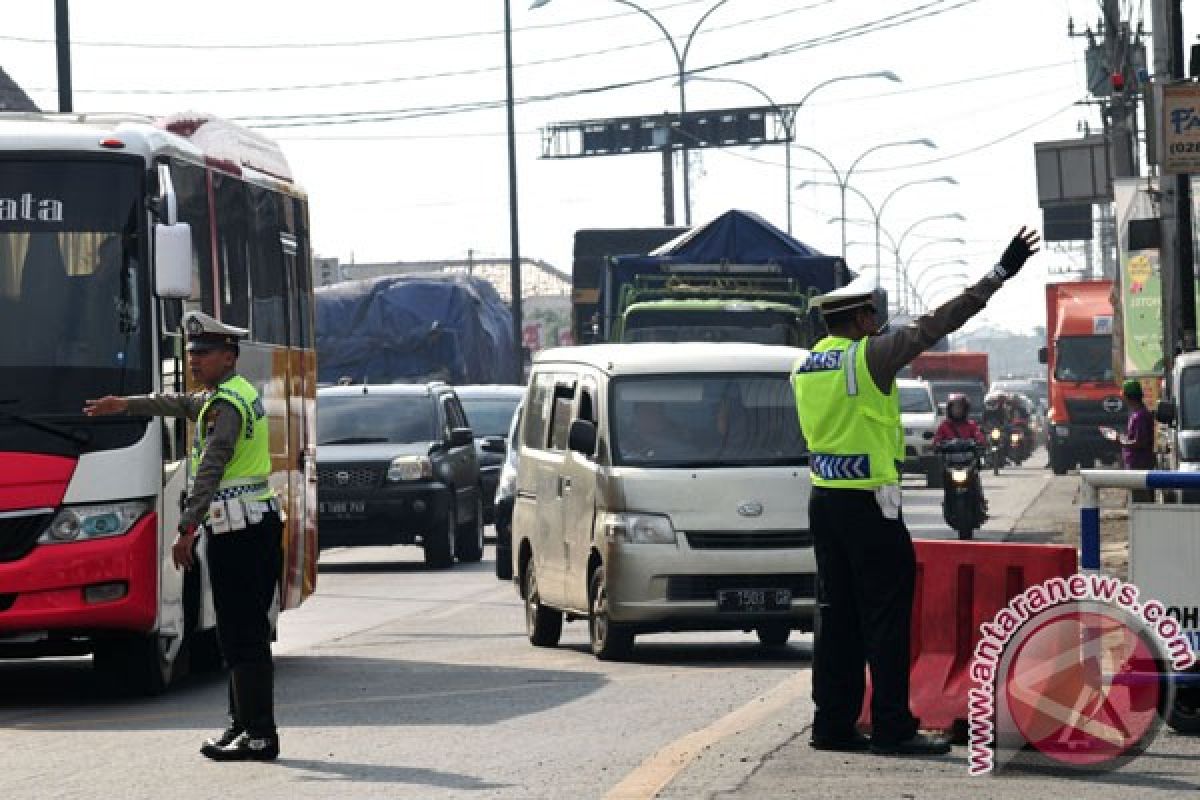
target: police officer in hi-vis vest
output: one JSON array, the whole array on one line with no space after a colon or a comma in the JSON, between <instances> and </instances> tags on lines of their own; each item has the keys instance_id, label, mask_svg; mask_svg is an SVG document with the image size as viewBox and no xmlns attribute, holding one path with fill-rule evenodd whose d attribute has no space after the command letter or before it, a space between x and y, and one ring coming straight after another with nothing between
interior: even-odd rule
<instances>
[{"instance_id":1,"label":"police officer in hi-vis vest","mask_svg":"<svg viewBox=\"0 0 1200 800\"><path fill-rule=\"evenodd\" d=\"M1003 282L1013 277L1036 250L1039 236L1022 228L987 275L960 295L898 330L881 333L882 295L864 275L847 286L815 298L811 304L821 312L829 332L794 369L792 379L801 429L809 447L812 484L809 515L818 572L818 623L813 666L815 716L810 744L817 749L919 755L949 753L949 741L922 733L909 708L910 629L915 577L915 555L901 512L899 463L904 459L903 431L895 379L898 372L918 355L978 313ZM855 730L864 699L864 663L870 668L873 690L871 705L872 735L869 740Z\"/></svg>"},{"instance_id":2,"label":"police officer in hi-vis vest","mask_svg":"<svg viewBox=\"0 0 1200 800\"><path fill-rule=\"evenodd\" d=\"M108 396L86 402L85 415L126 414L185 417L195 421L195 435L190 460L189 487L172 554L176 566L187 570L193 566L196 537L206 533L207 560L221 650L230 670L229 703L230 725L221 735L206 740L200 751L213 760L275 760L280 749L273 711L273 667L270 646L271 627L269 615L280 574L282 526L277 499L267 483L271 468L266 417L256 389L235 371L240 341L248 335L244 329L223 324L205 314L192 311L185 316L189 370L194 381L206 390L191 394L159 394L137 397Z\"/></svg>"}]
</instances>

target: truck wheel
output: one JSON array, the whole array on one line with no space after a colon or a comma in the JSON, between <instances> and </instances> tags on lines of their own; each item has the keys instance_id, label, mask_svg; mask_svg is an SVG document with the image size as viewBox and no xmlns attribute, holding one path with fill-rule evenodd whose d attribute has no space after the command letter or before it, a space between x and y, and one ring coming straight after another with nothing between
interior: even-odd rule
<instances>
[{"instance_id":1,"label":"truck wheel","mask_svg":"<svg viewBox=\"0 0 1200 800\"><path fill-rule=\"evenodd\" d=\"M480 489L478 491L473 518L457 528L456 550L459 561L463 563L476 563L482 559L484 548L483 538L484 516Z\"/></svg>"},{"instance_id":2,"label":"truck wheel","mask_svg":"<svg viewBox=\"0 0 1200 800\"><path fill-rule=\"evenodd\" d=\"M423 543L425 563L429 568L445 568L453 565L455 558L457 531L454 512L451 499L451 506L447 507L445 522L442 530L428 532Z\"/></svg>"},{"instance_id":3,"label":"truck wheel","mask_svg":"<svg viewBox=\"0 0 1200 800\"><path fill-rule=\"evenodd\" d=\"M524 600L527 636L532 645L540 647L556 647L560 639L563 620L562 612L542 605L538 588L535 567L531 557L526 567L522 593Z\"/></svg>"},{"instance_id":4,"label":"truck wheel","mask_svg":"<svg viewBox=\"0 0 1200 800\"><path fill-rule=\"evenodd\" d=\"M1196 689L1183 689L1177 691L1170 711L1167 717L1167 725L1178 733L1191 735L1200 734L1200 709L1195 705L1198 698Z\"/></svg>"},{"instance_id":5,"label":"truck wheel","mask_svg":"<svg viewBox=\"0 0 1200 800\"><path fill-rule=\"evenodd\" d=\"M161 694L170 684L175 664L173 660L168 660L163 650L164 640L155 634L145 636L134 635L98 642L93 657L93 667L108 689L120 695L151 696Z\"/></svg>"},{"instance_id":6,"label":"truck wheel","mask_svg":"<svg viewBox=\"0 0 1200 800\"><path fill-rule=\"evenodd\" d=\"M628 659L633 649L635 635L629 627L611 620L609 612L609 600L604 567L600 564L593 571L589 585L589 603L591 612L589 616L589 630L591 650L598 659L608 661L620 661Z\"/></svg>"}]
</instances>

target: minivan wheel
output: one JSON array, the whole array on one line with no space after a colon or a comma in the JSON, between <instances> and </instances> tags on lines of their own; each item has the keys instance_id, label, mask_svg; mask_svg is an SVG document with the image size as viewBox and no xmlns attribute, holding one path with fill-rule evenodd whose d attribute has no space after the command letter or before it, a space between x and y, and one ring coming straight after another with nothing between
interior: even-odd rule
<instances>
[{"instance_id":1,"label":"minivan wheel","mask_svg":"<svg viewBox=\"0 0 1200 800\"><path fill-rule=\"evenodd\" d=\"M604 566L594 568L589 585L589 630L591 650L598 659L618 661L627 659L632 652L635 635L629 626L611 621L609 610L609 601Z\"/></svg>"},{"instance_id":2,"label":"minivan wheel","mask_svg":"<svg viewBox=\"0 0 1200 800\"><path fill-rule=\"evenodd\" d=\"M527 635L532 645L542 647L556 647L560 639L563 620L562 612L542 606L538 589L535 567L531 558L526 567L523 589Z\"/></svg>"},{"instance_id":3,"label":"minivan wheel","mask_svg":"<svg viewBox=\"0 0 1200 800\"><path fill-rule=\"evenodd\" d=\"M770 623L756 627L756 634L761 644L766 647L775 648L782 647L787 644L791 634L792 629L789 623Z\"/></svg>"},{"instance_id":4,"label":"minivan wheel","mask_svg":"<svg viewBox=\"0 0 1200 800\"><path fill-rule=\"evenodd\" d=\"M477 493L474 512L471 520L458 528L456 552L461 563L476 563L482 559L484 550L483 531L483 506L481 496Z\"/></svg>"},{"instance_id":5,"label":"minivan wheel","mask_svg":"<svg viewBox=\"0 0 1200 800\"><path fill-rule=\"evenodd\" d=\"M445 568L453 565L455 558L457 530L453 508L451 505L446 512L444 530L427 534L423 545L426 566L433 568Z\"/></svg>"}]
</instances>

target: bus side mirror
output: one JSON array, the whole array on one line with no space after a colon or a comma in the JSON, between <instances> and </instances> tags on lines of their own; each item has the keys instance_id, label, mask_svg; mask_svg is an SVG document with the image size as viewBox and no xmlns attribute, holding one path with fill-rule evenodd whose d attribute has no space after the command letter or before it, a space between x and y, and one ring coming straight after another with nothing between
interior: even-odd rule
<instances>
[{"instance_id":1,"label":"bus side mirror","mask_svg":"<svg viewBox=\"0 0 1200 800\"><path fill-rule=\"evenodd\" d=\"M169 225L159 224L154 225L155 269L155 291L160 298L189 298L192 293L192 242L190 225L184 221Z\"/></svg>"},{"instance_id":2,"label":"bus side mirror","mask_svg":"<svg viewBox=\"0 0 1200 800\"><path fill-rule=\"evenodd\" d=\"M1171 425L1175 423L1176 415L1176 410L1175 405L1172 401L1162 400L1157 405L1155 412L1155 416L1158 422L1165 425Z\"/></svg>"},{"instance_id":3,"label":"bus side mirror","mask_svg":"<svg viewBox=\"0 0 1200 800\"><path fill-rule=\"evenodd\" d=\"M1039 364L1048 364L1048 348L1044 346L1039 348L1037 353L1038 359Z\"/></svg>"}]
</instances>

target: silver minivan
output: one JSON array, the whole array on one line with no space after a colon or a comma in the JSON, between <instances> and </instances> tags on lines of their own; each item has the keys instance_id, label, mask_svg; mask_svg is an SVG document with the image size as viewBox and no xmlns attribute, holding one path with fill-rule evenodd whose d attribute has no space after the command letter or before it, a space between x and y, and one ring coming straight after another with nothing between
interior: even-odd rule
<instances>
[{"instance_id":1,"label":"silver minivan","mask_svg":"<svg viewBox=\"0 0 1200 800\"><path fill-rule=\"evenodd\" d=\"M588 620L592 651L604 660L628 657L637 633L688 630L753 630L766 646L783 646L794 629L812 629L816 571L807 515L811 481L790 382L791 367L807 352L795 348L735 343L649 343L584 346L543 351L535 360L524 404L512 529L513 579L524 601L528 636L535 646L556 646L564 620Z\"/></svg>"}]
</instances>

